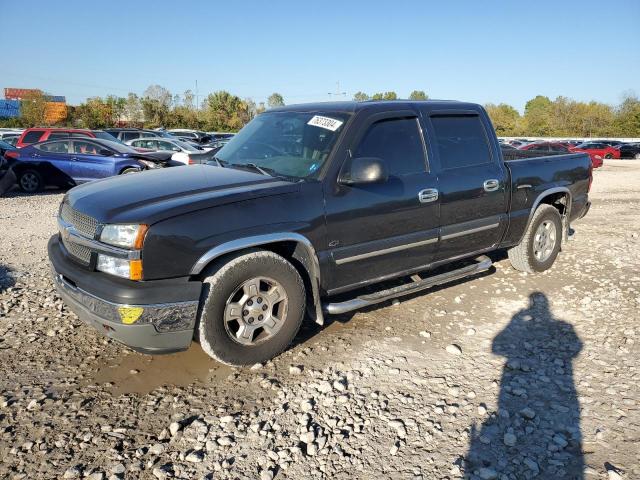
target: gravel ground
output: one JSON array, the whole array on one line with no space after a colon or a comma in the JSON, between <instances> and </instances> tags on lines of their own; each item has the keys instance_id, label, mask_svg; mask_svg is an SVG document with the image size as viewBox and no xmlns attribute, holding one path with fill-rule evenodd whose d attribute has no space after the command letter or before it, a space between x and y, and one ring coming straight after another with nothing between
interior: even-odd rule
<instances>
[{"instance_id":1,"label":"gravel ground","mask_svg":"<svg viewBox=\"0 0 640 480\"><path fill-rule=\"evenodd\" d=\"M327 327L304 326L295 346L271 362L248 369L225 368L208 359L196 345L185 353L160 357L142 356L100 336L64 307L49 281L45 247L48 237L55 232L55 214L63 193L54 192L33 196L14 194L0 200L0 479L245 478L511 479L640 478L640 350L638 346L640 294L640 161L609 161L595 173L590 214L573 225L577 233L549 272L532 276L514 271L502 255L496 255L495 269L486 275L347 316L332 317Z\"/></svg>"}]
</instances>

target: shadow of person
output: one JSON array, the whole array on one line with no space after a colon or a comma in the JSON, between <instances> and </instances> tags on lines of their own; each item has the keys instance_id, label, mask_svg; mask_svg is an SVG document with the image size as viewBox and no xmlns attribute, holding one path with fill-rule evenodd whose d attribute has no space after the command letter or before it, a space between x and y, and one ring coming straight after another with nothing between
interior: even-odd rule
<instances>
[{"instance_id":1,"label":"shadow of person","mask_svg":"<svg viewBox=\"0 0 640 480\"><path fill-rule=\"evenodd\" d=\"M581 351L582 343L570 324L554 317L550 311L546 296L538 291L530 295L528 308L515 314L506 328L495 337L492 344L492 353L506 357L501 379L497 412L489 412L479 431L474 424L471 430L470 444L465 461L465 479L527 479L531 478L552 479L583 479L584 461L582 451L579 404L573 380L572 359Z\"/></svg>"}]
</instances>

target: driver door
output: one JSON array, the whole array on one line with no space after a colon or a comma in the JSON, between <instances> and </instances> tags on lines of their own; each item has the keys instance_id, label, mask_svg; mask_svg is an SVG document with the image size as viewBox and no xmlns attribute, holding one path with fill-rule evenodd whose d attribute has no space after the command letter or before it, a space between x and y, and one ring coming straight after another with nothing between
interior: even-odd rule
<instances>
[{"instance_id":1,"label":"driver door","mask_svg":"<svg viewBox=\"0 0 640 480\"><path fill-rule=\"evenodd\" d=\"M388 180L380 183L353 185L341 185L338 178L328 178L325 187L327 235L331 265L330 291L335 294L379 279L410 270L417 270L430 263L438 244L439 212L439 201L437 193L437 176L429 171L421 125L414 110L381 113L367 117L358 129L350 149L354 157L376 157L384 162L388 171Z\"/></svg>"}]
</instances>

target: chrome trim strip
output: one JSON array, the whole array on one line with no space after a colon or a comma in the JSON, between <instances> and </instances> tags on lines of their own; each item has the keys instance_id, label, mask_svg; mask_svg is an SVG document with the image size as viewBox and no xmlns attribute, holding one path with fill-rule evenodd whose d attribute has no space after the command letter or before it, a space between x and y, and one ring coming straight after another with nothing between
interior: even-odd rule
<instances>
[{"instance_id":1,"label":"chrome trim strip","mask_svg":"<svg viewBox=\"0 0 640 480\"><path fill-rule=\"evenodd\" d=\"M377 256L383 255L416 247L430 244L435 243L439 240L435 237L429 239L417 242L397 246L366 253L340 259L335 260L335 264L339 265Z\"/></svg>"},{"instance_id":2,"label":"chrome trim strip","mask_svg":"<svg viewBox=\"0 0 640 480\"><path fill-rule=\"evenodd\" d=\"M96 252L103 253L119 258L133 260L141 258L141 252L138 250L129 250L109 245L99 241L86 237L73 226L58 217L58 224L60 233L65 239L86 247Z\"/></svg>"},{"instance_id":3,"label":"chrome trim strip","mask_svg":"<svg viewBox=\"0 0 640 480\"><path fill-rule=\"evenodd\" d=\"M225 254L247 248L255 247L281 241L293 241L303 246L310 260L310 265L305 265L310 276L316 318L315 321L321 325L325 322L320 301L320 272L319 261L314 247L309 239L300 234L292 232L278 232L241 238L224 243L213 248L203 254L197 261L192 268L190 274L195 275L200 274L205 267L213 260Z\"/></svg>"},{"instance_id":4,"label":"chrome trim strip","mask_svg":"<svg viewBox=\"0 0 640 480\"><path fill-rule=\"evenodd\" d=\"M462 236L480 232L498 227L500 224L499 222L493 224L474 228L457 232L442 236L440 240L445 240L455 238Z\"/></svg>"}]
</instances>

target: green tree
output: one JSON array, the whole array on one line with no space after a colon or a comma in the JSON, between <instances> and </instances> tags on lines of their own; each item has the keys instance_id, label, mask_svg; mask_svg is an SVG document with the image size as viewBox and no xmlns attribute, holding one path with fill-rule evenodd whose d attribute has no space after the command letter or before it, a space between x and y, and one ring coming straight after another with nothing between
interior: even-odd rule
<instances>
[{"instance_id":1,"label":"green tree","mask_svg":"<svg viewBox=\"0 0 640 480\"><path fill-rule=\"evenodd\" d=\"M517 135L517 131L520 115L518 111L513 107L507 104L502 103L498 105L492 104L485 105L485 108L492 122L498 136L512 136Z\"/></svg>"},{"instance_id":2,"label":"green tree","mask_svg":"<svg viewBox=\"0 0 640 480\"><path fill-rule=\"evenodd\" d=\"M168 122L172 103L172 94L164 87L157 85L152 85L145 90L141 103L145 121L147 126L154 127L164 126Z\"/></svg>"},{"instance_id":3,"label":"green tree","mask_svg":"<svg viewBox=\"0 0 640 480\"><path fill-rule=\"evenodd\" d=\"M413 90L409 96L410 101L411 100L426 100L429 98L427 94L424 91L420 90Z\"/></svg>"},{"instance_id":4,"label":"green tree","mask_svg":"<svg viewBox=\"0 0 640 480\"><path fill-rule=\"evenodd\" d=\"M377 93L373 95L372 95L371 99L374 100L395 100L398 98L396 93L393 91L386 91L388 92L381 93Z\"/></svg>"},{"instance_id":5,"label":"green tree","mask_svg":"<svg viewBox=\"0 0 640 480\"><path fill-rule=\"evenodd\" d=\"M46 103L47 103L45 95L39 91L29 92L21 101L20 117L24 126L29 127L45 125L46 113Z\"/></svg>"},{"instance_id":6,"label":"green tree","mask_svg":"<svg viewBox=\"0 0 640 480\"><path fill-rule=\"evenodd\" d=\"M547 136L551 134L550 129L551 131L550 123L552 102L548 97L539 95L528 101L525 106L524 122L527 135L536 136Z\"/></svg>"},{"instance_id":7,"label":"green tree","mask_svg":"<svg viewBox=\"0 0 640 480\"><path fill-rule=\"evenodd\" d=\"M131 125L142 126L143 122L143 114L141 102L139 97L134 93L129 93L125 101L125 105L123 115L126 122Z\"/></svg>"},{"instance_id":8,"label":"green tree","mask_svg":"<svg viewBox=\"0 0 640 480\"><path fill-rule=\"evenodd\" d=\"M273 93L268 97L267 104L269 108L273 108L286 105L285 104L285 103L282 95L278 93Z\"/></svg>"},{"instance_id":9,"label":"green tree","mask_svg":"<svg viewBox=\"0 0 640 480\"><path fill-rule=\"evenodd\" d=\"M363 102L361 101L366 101L370 99L369 95L361 91L359 91L354 94L353 99L354 101Z\"/></svg>"},{"instance_id":10,"label":"green tree","mask_svg":"<svg viewBox=\"0 0 640 480\"><path fill-rule=\"evenodd\" d=\"M204 112L205 126L208 130L221 131L237 131L245 125L249 120L250 115L248 104L238 97L225 91L219 91L211 94L206 98L205 103L206 107Z\"/></svg>"},{"instance_id":11,"label":"green tree","mask_svg":"<svg viewBox=\"0 0 640 480\"><path fill-rule=\"evenodd\" d=\"M82 126L85 128L95 129L108 127L113 125L113 117L114 117L112 109L108 102L99 97L92 97L78 107L75 113L76 118L80 120Z\"/></svg>"},{"instance_id":12,"label":"green tree","mask_svg":"<svg viewBox=\"0 0 640 480\"><path fill-rule=\"evenodd\" d=\"M616 134L622 137L640 137L640 101L637 96L630 92L626 92L623 96L622 102L616 110L614 123L614 127Z\"/></svg>"}]
</instances>

